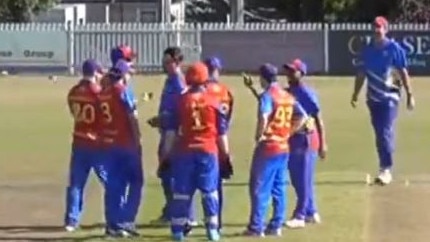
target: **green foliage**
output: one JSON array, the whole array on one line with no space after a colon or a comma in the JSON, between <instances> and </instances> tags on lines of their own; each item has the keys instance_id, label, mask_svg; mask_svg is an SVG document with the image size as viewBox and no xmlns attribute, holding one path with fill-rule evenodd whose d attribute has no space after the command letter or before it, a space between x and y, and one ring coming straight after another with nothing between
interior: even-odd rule
<instances>
[{"instance_id":1,"label":"green foliage","mask_svg":"<svg viewBox=\"0 0 430 242\"><path fill-rule=\"evenodd\" d=\"M38 13L49 9L58 3L58 0L0 0L0 22L30 22L33 16Z\"/></svg>"}]
</instances>

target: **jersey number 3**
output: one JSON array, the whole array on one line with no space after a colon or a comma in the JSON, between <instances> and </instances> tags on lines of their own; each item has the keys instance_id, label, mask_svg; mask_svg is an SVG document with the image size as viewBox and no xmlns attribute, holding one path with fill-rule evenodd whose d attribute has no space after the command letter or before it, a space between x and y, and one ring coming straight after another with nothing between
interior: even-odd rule
<instances>
[{"instance_id":1,"label":"jersey number 3","mask_svg":"<svg viewBox=\"0 0 430 242\"><path fill-rule=\"evenodd\" d=\"M88 124L94 123L96 118L96 109L93 104L89 104L73 103L71 107L72 109L72 113L76 122L82 122ZM112 116L109 104L105 102L102 102L100 106L105 121L107 122L111 122L112 120Z\"/></svg>"}]
</instances>

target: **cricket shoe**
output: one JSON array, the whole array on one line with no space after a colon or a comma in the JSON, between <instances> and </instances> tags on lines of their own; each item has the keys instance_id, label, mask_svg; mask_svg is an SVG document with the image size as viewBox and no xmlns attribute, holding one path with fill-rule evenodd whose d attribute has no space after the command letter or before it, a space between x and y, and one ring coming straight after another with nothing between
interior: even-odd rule
<instances>
[{"instance_id":1,"label":"cricket shoe","mask_svg":"<svg viewBox=\"0 0 430 242\"><path fill-rule=\"evenodd\" d=\"M258 232L253 230L247 229L242 233L243 236L250 237L264 238L265 237L265 233L263 232Z\"/></svg>"},{"instance_id":2,"label":"cricket shoe","mask_svg":"<svg viewBox=\"0 0 430 242\"><path fill-rule=\"evenodd\" d=\"M129 237L140 237L140 235L134 223L126 223L121 226L121 229L129 234Z\"/></svg>"},{"instance_id":3,"label":"cricket shoe","mask_svg":"<svg viewBox=\"0 0 430 242\"><path fill-rule=\"evenodd\" d=\"M77 230L77 226L71 225L66 225L65 228L66 231L69 232L75 232Z\"/></svg>"},{"instance_id":4,"label":"cricket shoe","mask_svg":"<svg viewBox=\"0 0 430 242\"><path fill-rule=\"evenodd\" d=\"M282 229L280 228L276 229L266 229L265 234L266 235L270 236L274 236L281 237L282 235Z\"/></svg>"},{"instance_id":5,"label":"cricket shoe","mask_svg":"<svg viewBox=\"0 0 430 242\"><path fill-rule=\"evenodd\" d=\"M321 217L318 213L314 213L312 216L308 216L305 218L305 222L307 223L318 224L322 223Z\"/></svg>"},{"instance_id":6,"label":"cricket shoe","mask_svg":"<svg viewBox=\"0 0 430 242\"><path fill-rule=\"evenodd\" d=\"M217 229L208 229L206 234L209 241L219 241L220 239L221 238L219 233Z\"/></svg>"},{"instance_id":7,"label":"cricket shoe","mask_svg":"<svg viewBox=\"0 0 430 242\"><path fill-rule=\"evenodd\" d=\"M105 232L105 236L111 238L128 238L132 236L126 231L122 229L120 229L106 228Z\"/></svg>"},{"instance_id":8,"label":"cricket shoe","mask_svg":"<svg viewBox=\"0 0 430 242\"><path fill-rule=\"evenodd\" d=\"M392 176L391 171L388 169L384 169L386 170L381 170L376 178L374 182L379 185L387 185L391 183L393 179Z\"/></svg>"},{"instance_id":9,"label":"cricket shoe","mask_svg":"<svg viewBox=\"0 0 430 242\"><path fill-rule=\"evenodd\" d=\"M199 226L199 222L197 221L188 221L188 225L192 226L190 227L195 227Z\"/></svg>"},{"instance_id":10,"label":"cricket shoe","mask_svg":"<svg viewBox=\"0 0 430 242\"><path fill-rule=\"evenodd\" d=\"M298 229L303 228L307 225L306 224L304 219L300 219L294 218L290 220L289 220L285 223L286 227L293 229Z\"/></svg>"}]
</instances>

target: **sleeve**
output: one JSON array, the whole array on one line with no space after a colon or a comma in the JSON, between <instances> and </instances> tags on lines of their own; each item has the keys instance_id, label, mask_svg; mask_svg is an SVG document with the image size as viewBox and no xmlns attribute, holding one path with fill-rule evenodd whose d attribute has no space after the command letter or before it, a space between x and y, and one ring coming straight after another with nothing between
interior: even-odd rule
<instances>
[{"instance_id":1,"label":"sleeve","mask_svg":"<svg viewBox=\"0 0 430 242\"><path fill-rule=\"evenodd\" d=\"M304 109L300 103L296 101L295 101L293 105L293 116L306 117L307 115L306 111Z\"/></svg>"},{"instance_id":2,"label":"sleeve","mask_svg":"<svg viewBox=\"0 0 430 242\"><path fill-rule=\"evenodd\" d=\"M120 94L120 97L125 107L129 113L134 113L136 110L135 99L134 101L133 94L129 91L131 90L127 88L123 90L122 90Z\"/></svg>"},{"instance_id":3,"label":"sleeve","mask_svg":"<svg viewBox=\"0 0 430 242\"><path fill-rule=\"evenodd\" d=\"M306 90L305 95L306 95L307 105L306 109L308 114L314 116L312 115L317 115L320 111L320 104L319 104L317 95L314 91L310 90Z\"/></svg>"},{"instance_id":4,"label":"sleeve","mask_svg":"<svg viewBox=\"0 0 430 242\"><path fill-rule=\"evenodd\" d=\"M179 116L181 105L180 106L181 101L176 98L175 97L175 101L173 98L167 103L165 103L164 111L163 111L161 119L161 125L164 130L170 131L172 130L177 131L179 128L180 123Z\"/></svg>"},{"instance_id":5,"label":"sleeve","mask_svg":"<svg viewBox=\"0 0 430 242\"><path fill-rule=\"evenodd\" d=\"M258 108L259 114L265 115L269 114L273 112L273 102L271 97L268 92L264 92L261 96L259 102L259 110Z\"/></svg>"},{"instance_id":6,"label":"sleeve","mask_svg":"<svg viewBox=\"0 0 430 242\"><path fill-rule=\"evenodd\" d=\"M228 132L230 124L230 116L229 118L230 112L230 107L228 107L226 103L219 103L219 102L216 104L217 108L217 121L216 119L217 125L218 135L224 135Z\"/></svg>"},{"instance_id":7,"label":"sleeve","mask_svg":"<svg viewBox=\"0 0 430 242\"><path fill-rule=\"evenodd\" d=\"M407 64L407 59L405 50L397 43L395 41L394 48L394 52L393 65L398 69L402 69L407 68L408 62Z\"/></svg>"}]
</instances>

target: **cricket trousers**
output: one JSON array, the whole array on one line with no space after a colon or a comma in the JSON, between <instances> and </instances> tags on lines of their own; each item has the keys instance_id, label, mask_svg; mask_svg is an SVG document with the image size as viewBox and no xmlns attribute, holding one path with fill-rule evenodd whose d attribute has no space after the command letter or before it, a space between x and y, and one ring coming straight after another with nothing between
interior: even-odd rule
<instances>
[{"instance_id":1,"label":"cricket trousers","mask_svg":"<svg viewBox=\"0 0 430 242\"><path fill-rule=\"evenodd\" d=\"M296 134L289 139L291 153L288 166L291 183L294 188L297 197L296 206L292 216L296 219L304 220L307 217L313 216L317 211L315 188L315 173L318 156L317 150L311 146L312 135L316 135L316 133L311 134Z\"/></svg>"},{"instance_id":2,"label":"cricket trousers","mask_svg":"<svg viewBox=\"0 0 430 242\"><path fill-rule=\"evenodd\" d=\"M162 187L165 200L165 203L163 207L162 212L161 218L165 220L170 221L171 217L170 208L170 204L172 200L173 195L172 188L173 181L172 174L171 169L172 171L171 165L169 165L168 168L160 172L159 177L161 181L161 185ZM193 198L192 201L189 214L189 221L196 221L196 213L195 198ZM160 158L161 152L161 148L162 148L164 144L164 140L163 135L161 135L160 142L159 141L158 152Z\"/></svg>"},{"instance_id":3,"label":"cricket trousers","mask_svg":"<svg viewBox=\"0 0 430 242\"><path fill-rule=\"evenodd\" d=\"M83 208L83 204L84 190L91 170L95 170L94 171L102 185L105 186L107 179L107 173L104 164L104 159L102 149L82 147L76 145L72 146L72 151L69 172L69 179L66 194L66 201L65 224L71 226L78 226L80 221Z\"/></svg>"},{"instance_id":4,"label":"cricket trousers","mask_svg":"<svg viewBox=\"0 0 430 242\"><path fill-rule=\"evenodd\" d=\"M375 134L376 144L377 151L379 159L379 166L381 170L390 169L393 165L393 156L395 145L395 122L397 117L398 111L398 101L385 101L381 102L369 101L367 103L370 113L372 126Z\"/></svg>"},{"instance_id":5,"label":"cricket trousers","mask_svg":"<svg viewBox=\"0 0 430 242\"><path fill-rule=\"evenodd\" d=\"M106 184L106 206L105 204L106 210L107 226L114 229L120 228L126 224L134 223L139 210L142 194L142 189L144 181L142 164L140 151L131 149L115 148L110 148L107 152L109 158L107 162L108 176L108 180Z\"/></svg>"},{"instance_id":6,"label":"cricket trousers","mask_svg":"<svg viewBox=\"0 0 430 242\"><path fill-rule=\"evenodd\" d=\"M281 228L285 220L285 216L287 203L287 188L288 176L287 176L289 153L283 153L269 156L265 155L262 155L260 149L257 147L254 153L251 169L249 190L251 202L251 212L248 226L248 230L258 233L263 233L266 229L273 230ZM273 215L268 225L265 222L269 204L272 197Z\"/></svg>"},{"instance_id":7,"label":"cricket trousers","mask_svg":"<svg viewBox=\"0 0 430 242\"><path fill-rule=\"evenodd\" d=\"M173 185L172 184L173 197L170 206L172 219L171 220L171 231L173 234L182 233L188 220L190 206L191 206L194 194L196 190L200 190L202 197L202 203L205 219L206 229L218 229L218 217L219 209L218 196L219 166L216 154L201 152L198 151L194 152L177 153L171 165L172 169Z\"/></svg>"}]
</instances>

